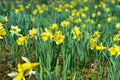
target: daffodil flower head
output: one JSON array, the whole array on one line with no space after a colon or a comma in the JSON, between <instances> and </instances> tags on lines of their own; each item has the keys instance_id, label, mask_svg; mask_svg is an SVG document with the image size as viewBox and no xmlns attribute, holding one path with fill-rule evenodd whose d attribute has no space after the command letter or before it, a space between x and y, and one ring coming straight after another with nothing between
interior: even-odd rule
<instances>
[{"instance_id":1,"label":"daffodil flower head","mask_svg":"<svg viewBox=\"0 0 120 80\"><path fill-rule=\"evenodd\" d=\"M51 40L53 36L51 30L50 30L46 28L45 27L45 32L41 33L42 38L45 42L46 41L49 39Z\"/></svg>"},{"instance_id":2,"label":"daffodil flower head","mask_svg":"<svg viewBox=\"0 0 120 80\"><path fill-rule=\"evenodd\" d=\"M27 42L27 36L22 36L20 37L16 40L16 41L18 45L24 45L25 44L26 46Z\"/></svg>"},{"instance_id":3,"label":"daffodil flower head","mask_svg":"<svg viewBox=\"0 0 120 80\"><path fill-rule=\"evenodd\" d=\"M13 80L25 80L24 76L24 72L22 68L22 64L18 64L17 66L18 68L18 72L12 72L6 75L10 76L8 77L13 77Z\"/></svg>"},{"instance_id":4,"label":"daffodil flower head","mask_svg":"<svg viewBox=\"0 0 120 80\"><path fill-rule=\"evenodd\" d=\"M5 28L4 28L2 23L0 23L0 39L2 39L4 38L2 37L6 35L6 31Z\"/></svg>"},{"instance_id":5,"label":"daffodil flower head","mask_svg":"<svg viewBox=\"0 0 120 80\"><path fill-rule=\"evenodd\" d=\"M34 28L31 30L29 30L29 33L30 37L35 37L33 38L37 39L38 33L38 29Z\"/></svg>"},{"instance_id":6,"label":"daffodil flower head","mask_svg":"<svg viewBox=\"0 0 120 80\"><path fill-rule=\"evenodd\" d=\"M13 36L14 34L18 36L19 36L19 32L22 30L17 26L15 26L11 25L11 30L10 31Z\"/></svg>"},{"instance_id":7,"label":"daffodil flower head","mask_svg":"<svg viewBox=\"0 0 120 80\"><path fill-rule=\"evenodd\" d=\"M35 71L32 71L33 68L39 65L39 63L31 63L28 58L24 57L22 57L22 61L23 60L27 63L23 63L22 66L21 64L23 71L27 71L26 75L29 75L32 76L30 75L35 73Z\"/></svg>"},{"instance_id":8,"label":"daffodil flower head","mask_svg":"<svg viewBox=\"0 0 120 80\"><path fill-rule=\"evenodd\" d=\"M63 33L60 31L58 31L54 34L53 39L56 43L58 45L61 43L65 42L64 41L65 36L61 34Z\"/></svg>"}]
</instances>

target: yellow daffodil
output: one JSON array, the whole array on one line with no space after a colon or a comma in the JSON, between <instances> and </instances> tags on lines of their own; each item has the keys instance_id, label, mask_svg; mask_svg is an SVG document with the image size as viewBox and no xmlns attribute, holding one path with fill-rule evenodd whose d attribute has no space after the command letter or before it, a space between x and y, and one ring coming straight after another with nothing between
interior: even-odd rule
<instances>
[{"instance_id":1,"label":"yellow daffodil","mask_svg":"<svg viewBox=\"0 0 120 80\"><path fill-rule=\"evenodd\" d=\"M15 9L15 13L17 14L21 12L20 11L19 9Z\"/></svg>"},{"instance_id":2,"label":"yellow daffodil","mask_svg":"<svg viewBox=\"0 0 120 80\"><path fill-rule=\"evenodd\" d=\"M99 31L95 31L94 33L94 37L99 38L101 35Z\"/></svg>"},{"instance_id":3,"label":"yellow daffodil","mask_svg":"<svg viewBox=\"0 0 120 80\"><path fill-rule=\"evenodd\" d=\"M73 21L74 17L71 16L70 15L68 20Z\"/></svg>"},{"instance_id":4,"label":"yellow daffodil","mask_svg":"<svg viewBox=\"0 0 120 80\"><path fill-rule=\"evenodd\" d=\"M116 57L120 55L120 46L116 45L113 45L113 47L109 48L110 53L112 56L116 56Z\"/></svg>"},{"instance_id":5,"label":"yellow daffodil","mask_svg":"<svg viewBox=\"0 0 120 80\"><path fill-rule=\"evenodd\" d=\"M89 7L87 6L85 6L83 10L85 11L89 11Z\"/></svg>"},{"instance_id":6,"label":"yellow daffodil","mask_svg":"<svg viewBox=\"0 0 120 80\"><path fill-rule=\"evenodd\" d=\"M88 0L83 0L84 3L88 2Z\"/></svg>"},{"instance_id":7,"label":"yellow daffodil","mask_svg":"<svg viewBox=\"0 0 120 80\"><path fill-rule=\"evenodd\" d=\"M51 25L50 28L52 30L57 29L58 28L58 24L55 23Z\"/></svg>"},{"instance_id":8,"label":"yellow daffodil","mask_svg":"<svg viewBox=\"0 0 120 80\"><path fill-rule=\"evenodd\" d=\"M63 36L61 31L58 31L54 34L53 39L56 43L58 46L59 44L64 42L64 38L66 37Z\"/></svg>"},{"instance_id":9,"label":"yellow daffodil","mask_svg":"<svg viewBox=\"0 0 120 80\"><path fill-rule=\"evenodd\" d=\"M85 13L81 13L81 17L83 18L87 18L87 15Z\"/></svg>"},{"instance_id":10,"label":"yellow daffodil","mask_svg":"<svg viewBox=\"0 0 120 80\"><path fill-rule=\"evenodd\" d=\"M113 41L120 41L120 33L117 34L113 36Z\"/></svg>"},{"instance_id":11,"label":"yellow daffodil","mask_svg":"<svg viewBox=\"0 0 120 80\"><path fill-rule=\"evenodd\" d=\"M80 23L81 21L81 19L79 18L74 21L76 23Z\"/></svg>"},{"instance_id":12,"label":"yellow daffodil","mask_svg":"<svg viewBox=\"0 0 120 80\"><path fill-rule=\"evenodd\" d=\"M0 39L2 39L4 38L2 37L6 35L6 31L5 28L4 28L2 23L0 23Z\"/></svg>"},{"instance_id":13,"label":"yellow daffodil","mask_svg":"<svg viewBox=\"0 0 120 80\"><path fill-rule=\"evenodd\" d=\"M5 16L3 20L4 22L8 22L8 18Z\"/></svg>"},{"instance_id":14,"label":"yellow daffodil","mask_svg":"<svg viewBox=\"0 0 120 80\"><path fill-rule=\"evenodd\" d=\"M82 24L82 28L85 29L86 28L86 24Z\"/></svg>"},{"instance_id":15,"label":"yellow daffodil","mask_svg":"<svg viewBox=\"0 0 120 80\"><path fill-rule=\"evenodd\" d=\"M108 17L107 20L108 23L112 22L112 17Z\"/></svg>"},{"instance_id":16,"label":"yellow daffodil","mask_svg":"<svg viewBox=\"0 0 120 80\"><path fill-rule=\"evenodd\" d=\"M52 39L53 35L52 37L52 32L46 28L45 27L45 32L41 33L42 39L45 41L49 40L47 39Z\"/></svg>"},{"instance_id":17,"label":"yellow daffodil","mask_svg":"<svg viewBox=\"0 0 120 80\"><path fill-rule=\"evenodd\" d=\"M29 30L29 33L30 37L35 37L35 39L37 39L38 33L38 29L33 28L32 30Z\"/></svg>"},{"instance_id":18,"label":"yellow daffodil","mask_svg":"<svg viewBox=\"0 0 120 80\"><path fill-rule=\"evenodd\" d=\"M24 45L25 44L26 46L27 42L27 36L22 36L20 37L16 40L16 41L18 45Z\"/></svg>"},{"instance_id":19,"label":"yellow daffodil","mask_svg":"<svg viewBox=\"0 0 120 80\"><path fill-rule=\"evenodd\" d=\"M45 11L41 9L39 10L38 10L40 14L43 14L44 12Z\"/></svg>"},{"instance_id":20,"label":"yellow daffodil","mask_svg":"<svg viewBox=\"0 0 120 80\"><path fill-rule=\"evenodd\" d=\"M119 29L120 29L120 23L116 23L116 26L115 27Z\"/></svg>"},{"instance_id":21,"label":"yellow daffodil","mask_svg":"<svg viewBox=\"0 0 120 80\"><path fill-rule=\"evenodd\" d=\"M97 13L97 16L101 16L101 12L99 10Z\"/></svg>"},{"instance_id":22,"label":"yellow daffodil","mask_svg":"<svg viewBox=\"0 0 120 80\"><path fill-rule=\"evenodd\" d=\"M26 62L22 64L19 63L17 66L17 72L12 72L7 74L8 76L13 78L13 80L25 80L25 76L32 76L30 75L35 74L35 71L32 71L34 67L38 66L40 64L38 63L31 63L28 58L24 57L22 57L22 61L23 60Z\"/></svg>"},{"instance_id":23,"label":"yellow daffodil","mask_svg":"<svg viewBox=\"0 0 120 80\"><path fill-rule=\"evenodd\" d=\"M22 70L22 64L18 64L17 66L18 68L18 72L12 72L7 74L8 76L13 78L13 80L25 80L23 68Z\"/></svg>"},{"instance_id":24,"label":"yellow daffodil","mask_svg":"<svg viewBox=\"0 0 120 80\"><path fill-rule=\"evenodd\" d=\"M60 6L55 8L54 7L55 11L60 12L62 12L63 7L61 6L63 5L58 5Z\"/></svg>"},{"instance_id":25,"label":"yellow daffodil","mask_svg":"<svg viewBox=\"0 0 120 80\"><path fill-rule=\"evenodd\" d=\"M18 33L22 30L19 28L17 27L19 26L13 26L12 24L11 29L10 31L13 36L14 34L18 36L21 35Z\"/></svg>"},{"instance_id":26,"label":"yellow daffodil","mask_svg":"<svg viewBox=\"0 0 120 80\"><path fill-rule=\"evenodd\" d=\"M61 26L64 27L66 27L70 25L70 22L68 21L63 20L65 21L61 22Z\"/></svg>"},{"instance_id":27,"label":"yellow daffodil","mask_svg":"<svg viewBox=\"0 0 120 80\"><path fill-rule=\"evenodd\" d=\"M96 17L96 13L92 13L92 16L93 18Z\"/></svg>"},{"instance_id":28,"label":"yellow daffodil","mask_svg":"<svg viewBox=\"0 0 120 80\"><path fill-rule=\"evenodd\" d=\"M81 40L82 34L78 27L76 26L72 29L71 33L73 34L73 39L78 39L79 42L80 38Z\"/></svg>"},{"instance_id":29,"label":"yellow daffodil","mask_svg":"<svg viewBox=\"0 0 120 80\"><path fill-rule=\"evenodd\" d=\"M33 10L33 15L36 15L38 12L38 10L36 9Z\"/></svg>"},{"instance_id":30,"label":"yellow daffodil","mask_svg":"<svg viewBox=\"0 0 120 80\"><path fill-rule=\"evenodd\" d=\"M95 38L92 38L90 41L90 49L93 50L96 46L97 40L99 39Z\"/></svg>"},{"instance_id":31,"label":"yellow daffodil","mask_svg":"<svg viewBox=\"0 0 120 80\"><path fill-rule=\"evenodd\" d=\"M94 5L94 9L98 9L98 5Z\"/></svg>"},{"instance_id":32,"label":"yellow daffodil","mask_svg":"<svg viewBox=\"0 0 120 80\"><path fill-rule=\"evenodd\" d=\"M25 57L22 57L22 61L23 60L27 63L23 63L21 66L23 71L27 71L26 75L25 76L29 75L30 77L32 73L33 74L36 72L32 71L34 67L38 66L40 64L38 63L31 63L29 59Z\"/></svg>"},{"instance_id":33,"label":"yellow daffodil","mask_svg":"<svg viewBox=\"0 0 120 80\"><path fill-rule=\"evenodd\" d=\"M97 44L96 46L96 50L101 51L105 50L107 48L105 47L104 47L102 43L98 46Z\"/></svg>"}]
</instances>

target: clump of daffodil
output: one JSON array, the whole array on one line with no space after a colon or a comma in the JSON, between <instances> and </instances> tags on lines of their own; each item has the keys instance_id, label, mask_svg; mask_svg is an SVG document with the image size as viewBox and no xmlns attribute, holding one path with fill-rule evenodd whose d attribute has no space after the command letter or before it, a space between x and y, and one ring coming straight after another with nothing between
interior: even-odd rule
<instances>
[{"instance_id":1,"label":"clump of daffodil","mask_svg":"<svg viewBox=\"0 0 120 80\"><path fill-rule=\"evenodd\" d=\"M51 25L50 28L52 30L54 30L58 28L58 24L55 23Z\"/></svg>"},{"instance_id":2,"label":"clump of daffodil","mask_svg":"<svg viewBox=\"0 0 120 80\"><path fill-rule=\"evenodd\" d=\"M80 16L80 13L75 9L73 10L72 11L71 17L72 15L72 17L76 17Z\"/></svg>"},{"instance_id":3,"label":"clump of daffodil","mask_svg":"<svg viewBox=\"0 0 120 80\"><path fill-rule=\"evenodd\" d=\"M6 35L6 31L5 28L4 28L2 23L0 23L0 39L4 39L2 38Z\"/></svg>"},{"instance_id":4,"label":"clump of daffodil","mask_svg":"<svg viewBox=\"0 0 120 80\"><path fill-rule=\"evenodd\" d=\"M61 31L57 31L57 33L56 31L53 37L53 39L56 43L58 45L61 43L65 42L64 41L65 36L61 34L63 33Z\"/></svg>"},{"instance_id":5,"label":"clump of daffodil","mask_svg":"<svg viewBox=\"0 0 120 80\"><path fill-rule=\"evenodd\" d=\"M21 35L18 33L22 30L17 26L15 26L11 25L11 30L10 31L13 36L14 34L18 36Z\"/></svg>"},{"instance_id":6,"label":"clump of daffodil","mask_svg":"<svg viewBox=\"0 0 120 80\"><path fill-rule=\"evenodd\" d=\"M36 39L37 39L38 33L38 29L34 28L31 29L33 30L29 30L30 39L32 37L34 37Z\"/></svg>"},{"instance_id":7,"label":"clump of daffodil","mask_svg":"<svg viewBox=\"0 0 120 80\"><path fill-rule=\"evenodd\" d=\"M48 6L46 4L42 4L41 7L44 11L48 11Z\"/></svg>"},{"instance_id":8,"label":"clump of daffodil","mask_svg":"<svg viewBox=\"0 0 120 80\"><path fill-rule=\"evenodd\" d=\"M82 33L76 25L72 30L71 32L73 35L73 39L78 39L78 41L81 39L82 35Z\"/></svg>"},{"instance_id":9,"label":"clump of daffodil","mask_svg":"<svg viewBox=\"0 0 120 80\"><path fill-rule=\"evenodd\" d=\"M103 8L107 7L106 6L106 4L102 1L100 1L99 5Z\"/></svg>"},{"instance_id":10,"label":"clump of daffodil","mask_svg":"<svg viewBox=\"0 0 120 80\"><path fill-rule=\"evenodd\" d=\"M54 10L58 12L62 12L63 8L62 5L59 5L59 7L55 7Z\"/></svg>"},{"instance_id":11,"label":"clump of daffodil","mask_svg":"<svg viewBox=\"0 0 120 80\"><path fill-rule=\"evenodd\" d=\"M16 41L18 45L26 45L27 43L27 36L23 36L21 35Z\"/></svg>"},{"instance_id":12,"label":"clump of daffodil","mask_svg":"<svg viewBox=\"0 0 120 80\"><path fill-rule=\"evenodd\" d=\"M112 45L114 46L110 48L109 49L111 56L116 56L117 58L120 54L120 46L116 45Z\"/></svg>"},{"instance_id":13,"label":"clump of daffodil","mask_svg":"<svg viewBox=\"0 0 120 80\"><path fill-rule=\"evenodd\" d=\"M31 4L30 3L26 5L25 8L28 9L30 8Z\"/></svg>"},{"instance_id":14,"label":"clump of daffodil","mask_svg":"<svg viewBox=\"0 0 120 80\"><path fill-rule=\"evenodd\" d=\"M47 8L45 4L42 4L42 8L40 5L36 5L37 10L36 8L37 12L39 12L41 14L43 14L45 9L46 11L47 9ZM44 10L43 11L43 9L44 9Z\"/></svg>"},{"instance_id":15,"label":"clump of daffodil","mask_svg":"<svg viewBox=\"0 0 120 80\"><path fill-rule=\"evenodd\" d=\"M31 63L28 58L24 57L22 57L22 61L23 60L26 62L22 64L19 63L17 66L17 72L12 72L6 75L8 75L8 76L13 78L13 80L25 80L25 76L29 76L29 77L33 74L35 74L35 71L33 71L33 67L34 68L40 64L38 63Z\"/></svg>"},{"instance_id":16,"label":"clump of daffodil","mask_svg":"<svg viewBox=\"0 0 120 80\"><path fill-rule=\"evenodd\" d=\"M120 33L117 34L113 36L113 41L120 41Z\"/></svg>"},{"instance_id":17,"label":"clump of daffodil","mask_svg":"<svg viewBox=\"0 0 120 80\"><path fill-rule=\"evenodd\" d=\"M90 49L93 50L94 50L97 44L98 39L96 38L91 38L90 41Z\"/></svg>"},{"instance_id":18,"label":"clump of daffodil","mask_svg":"<svg viewBox=\"0 0 120 80\"><path fill-rule=\"evenodd\" d=\"M97 42L101 35L99 31L95 31L93 37L95 38L91 38L90 41L90 49L92 50L96 48L96 45L98 50L98 47L102 47L102 43L100 46L97 46Z\"/></svg>"},{"instance_id":19,"label":"clump of daffodil","mask_svg":"<svg viewBox=\"0 0 120 80\"><path fill-rule=\"evenodd\" d=\"M70 25L70 22L69 21L65 21L65 20L61 22L61 26L64 27L66 27Z\"/></svg>"},{"instance_id":20,"label":"clump of daffodil","mask_svg":"<svg viewBox=\"0 0 120 80\"><path fill-rule=\"evenodd\" d=\"M45 27L45 32L41 33L41 36L44 41L47 41L48 39L52 39L53 36L51 30L50 30L46 28Z\"/></svg>"},{"instance_id":21,"label":"clump of daffodil","mask_svg":"<svg viewBox=\"0 0 120 80\"><path fill-rule=\"evenodd\" d=\"M18 5L20 11L24 11L25 10L24 5L20 4L21 5Z\"/></svg>"},{"instance_id":22,"label":"clump of daffodil","mask_svg":"<svg viewBox=\"0 0 120 80\"><path fill-rule=\"evenodd\" d=\"M120 29L120 23L116 23L116 26L115 27L119 29Z\"/></svg>"},{"instance_id":23,"label":"clump of daffodil","mask_svg":"<svg viewBox=\"0 0 120 80\"><path fill-rule=\"evenodd\" d=\"M102 42L100 45L96 45L96 50L100 51L100 52L106 49L106 48L107 47L103 46Z\"/></svg>"}]
</instances>

